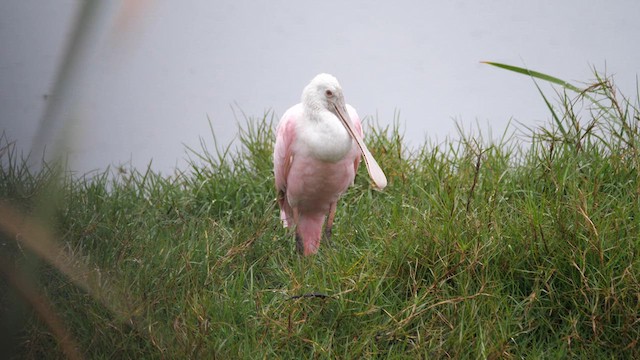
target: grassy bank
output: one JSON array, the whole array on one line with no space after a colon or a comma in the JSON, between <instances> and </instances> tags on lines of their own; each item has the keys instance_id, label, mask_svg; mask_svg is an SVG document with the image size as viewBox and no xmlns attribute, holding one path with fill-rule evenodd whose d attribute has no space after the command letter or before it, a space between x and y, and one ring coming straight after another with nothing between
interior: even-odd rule
<instances>
[{"instance_id":1,"label":"grassy bank","mask_svg":"<svg viewBox=\"0 0 640 360\"><path fill-rule=\"evenodd\" d=\"M403 358L638 357L640 333L640 184L638 174L640 140L638 103L617 95L608 79L599 78L584 93L560 93L555 100L549 99L550 123L538 128L519 127L514 135L491 141L479 135L462 135L461 139L407 151L397 128L369 128L367 143L391 182L384 192L371 190L364 167L338 207L332 245L323 244L318 255L304 259L295 254L293 238L279 225L272 174L272 118L250 122L241 132L242 150L237 153L199 149L192 151L193 167L183 174L167 178L148 171L125 170L114 178L107 173L80 178L56 171L55 165L33 174L7 144L0 150L3 166L0 178L3 277L0 281L4 332L8 332L7 345L21 358L57 358L77 352L88 358Z\"/></svg>"}]
</instances>

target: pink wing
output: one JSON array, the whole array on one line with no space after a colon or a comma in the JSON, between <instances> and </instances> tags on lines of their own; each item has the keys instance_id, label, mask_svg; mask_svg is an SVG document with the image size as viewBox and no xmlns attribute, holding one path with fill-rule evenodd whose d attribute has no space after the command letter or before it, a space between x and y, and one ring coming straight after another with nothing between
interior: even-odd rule
<instances>
[{"instance_id":1,"label":"pink wing","mask_svg":"<svg viewBox=\"0 0 640 360\"><path fill-rule=\"evenodd\" d=\"M293 160L292 145L295 139L296 133L296 120L302 116L303 108L301 104L297 104L286 111L279 123L276 132L276 140L274 148L274 172L277 197L281 212L281 218L284 227L288 227L290 221L293 215L293 212L287 200L286 195L287 181L292 160Z\"/></svg>"}]
</instances>

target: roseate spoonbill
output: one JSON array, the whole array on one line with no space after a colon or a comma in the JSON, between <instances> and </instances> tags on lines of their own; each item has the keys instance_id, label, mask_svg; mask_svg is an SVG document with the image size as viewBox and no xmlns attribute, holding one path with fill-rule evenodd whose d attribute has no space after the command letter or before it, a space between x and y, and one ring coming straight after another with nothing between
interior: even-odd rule
<instances>
[{"instance_id":1,"label":"roseate spoonbill","mask_svg":"<svg viewBox=\"0 0 640 360\"><path fill-rule=\"evenodd\" d=\"M383 189L387 183L386 177L364 143L361 123L355 109L345 103L342 89L336 78L328 74L319 74L304 88L300 103L288 109L278 124L274 153L274 165L275 181L283 226L295 225L296 250L305 255L315 254L319 247L322 234L322 227L328 213L324 234L326 239L330 238L338 199L354 181L355 175L362 155L371 178L378 189Z\"/></svg>"}]
</instances>

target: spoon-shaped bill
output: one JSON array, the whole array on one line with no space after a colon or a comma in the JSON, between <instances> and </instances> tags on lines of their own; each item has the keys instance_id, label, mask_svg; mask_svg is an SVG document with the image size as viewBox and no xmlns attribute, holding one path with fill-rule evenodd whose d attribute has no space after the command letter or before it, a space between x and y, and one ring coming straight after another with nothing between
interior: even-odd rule
<instances>
[{"instance_id":1,"label":"spoon-shaped bill","mask_svg":"<svg viewBox=\"0 0 640 360\"><path fill-rule=\"evenodd\" d=\"M362 153L369 175L377 188L381 190L385 188L387 184L386 176L371 153L370 153L363 140L358 133L353 127L348 114L345 109L339 106L335 106L335 109L339 119L340 119L349 133L356 142Z\"/></svg>"}]
</instances>

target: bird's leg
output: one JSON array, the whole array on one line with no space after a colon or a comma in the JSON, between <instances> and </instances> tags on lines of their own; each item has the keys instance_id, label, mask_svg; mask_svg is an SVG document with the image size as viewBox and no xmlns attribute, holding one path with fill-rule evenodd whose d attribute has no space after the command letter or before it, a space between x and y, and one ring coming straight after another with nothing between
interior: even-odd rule
<instances>
[{"instance_id":1,"label":"bird's leg","mask_svg":"<svg viewBox=\"0 0 640 360\"><path fill-rule=\"evenodd\" d=\"M304 252L304 247L303 240L299 232L299 215L297 207L295 207L291 210L293 210L293 218L295 226L295 242L296 250L299 254L303 254Z\"/></svg>"},{"instance_id":2,"label":"bird's leg","mask_svg":"<svg viewBox=\"0 0 640 360\"><path fill-rule=\"evenodd\" d=\"M302 255L303 253L304 255L304 249L303 240L301 236L299 235L297 231L296 232L295 236L296 246L296 252Z\"/></svg>"},{"instance_id":3,"label":"bird's leg","mask_svg":"<svg viewBox=\"0 0 640 360\"><path fill-rule=\"evenodd\" d=\"M332 203L330 206L330 209L326 224L325 223L324 236L324 240L328 243L326 244L331 244L331 239L333 222L335 217L336 207L336 203Z\"/></svg>"}]
</instances>

